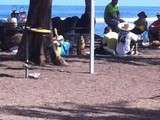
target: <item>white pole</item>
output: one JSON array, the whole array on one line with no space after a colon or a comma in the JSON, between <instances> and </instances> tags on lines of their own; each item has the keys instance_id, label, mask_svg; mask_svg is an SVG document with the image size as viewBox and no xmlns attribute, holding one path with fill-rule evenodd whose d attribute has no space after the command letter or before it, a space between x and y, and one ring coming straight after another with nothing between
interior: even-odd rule
<instances>
[{"instance_id":1,"label":"white pole","mask_svg":"<svg viewBox=\"0 0 160 120\"><path fill-rule=\"evenodd\" d=\"M90 0L91 2L91 34L90 49L90 74L93 74L94 72L94 41L95 37L94 39L95 29L95 0Z\"/></svg>"}]
</instances>

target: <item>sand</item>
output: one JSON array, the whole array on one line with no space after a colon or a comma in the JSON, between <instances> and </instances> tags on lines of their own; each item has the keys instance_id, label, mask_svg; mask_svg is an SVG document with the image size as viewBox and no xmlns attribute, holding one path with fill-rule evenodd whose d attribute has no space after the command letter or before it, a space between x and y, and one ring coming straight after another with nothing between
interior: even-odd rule
<instances>
[{"instance_id":1,"label":"sand","mask_svg":"<svg viewBox=\"0 0 160 120\"><path fill-rule=\"evenodd\" d=\"M160 49L144 49L140 51L141 55L132 58L122 59L114 58L110 56L102 56L96 57L95 64L95 74L89 74L89 59L86 57L75 57L65 58L70 65L67 67L61 67L52 65L38 66L31 66L30 73L36 72L41 74L39 79L24 79L24 73L23 62L17 61L8 53L0 53L0 115L0 119L5 120L79 120L159 120L160 116Z\"/></svg>"}]
</instances>

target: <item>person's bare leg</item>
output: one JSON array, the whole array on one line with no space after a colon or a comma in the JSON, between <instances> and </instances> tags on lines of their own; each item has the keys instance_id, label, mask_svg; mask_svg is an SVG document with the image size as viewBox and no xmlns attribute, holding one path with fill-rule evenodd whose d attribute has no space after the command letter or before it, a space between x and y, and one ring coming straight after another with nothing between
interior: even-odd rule
<instances>
[{"instance_id":1,"label":"person's bare leg","mask_svg":"<svg viewBox=\"0 0 160 120\"><path fill-rule=\"evenodd\" d=\"M135 46L135 55L139 54L138 53L138 43L136 41Z\"/></svg>"}]
</instances>

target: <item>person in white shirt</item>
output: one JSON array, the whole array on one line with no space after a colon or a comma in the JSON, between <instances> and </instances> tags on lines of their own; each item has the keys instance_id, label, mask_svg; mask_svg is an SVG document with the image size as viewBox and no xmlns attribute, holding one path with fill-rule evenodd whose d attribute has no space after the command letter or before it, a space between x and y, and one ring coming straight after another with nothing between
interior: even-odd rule
<instances>
[{"instance_id":1,"label":"person in white shirt","mask_svg":"<svg viewBox=\"0 0 160 120\"><path fill-rule=\"evenodd\" d=\"M116 51L118 56L124 56L136 54L138 53L137 44L138 46L137 42L139 38L139 36L131 32L130 31L134 29L135 25L131 23L125 22L118 24L118 27L120 30L118 37L118 43L117 41ZM133 42L133 46L132 44Z\"/></svg>"}]
</instances>

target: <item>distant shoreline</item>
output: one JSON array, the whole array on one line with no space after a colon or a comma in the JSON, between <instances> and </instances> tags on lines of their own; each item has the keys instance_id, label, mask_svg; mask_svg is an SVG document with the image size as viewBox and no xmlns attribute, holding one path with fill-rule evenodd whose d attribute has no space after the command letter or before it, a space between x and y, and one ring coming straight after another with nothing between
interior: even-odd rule
<instances>
[{"instance_id":1,"label":"distant shoreline","mask_svg":"<svg viewBox=\"0 0 160 120\"><path fill-rule=\"evenodd\" d=\"M134 18L121 18L124 20L128 22L133 22L139 18L135 17L132 17ZM158 18L154 17L150 17L148 18L147 19L147 20L149 23L154 21ZM104 19L102 18L96 18L96 22L99 23L104 23Z\"/></svg>"},{"instance_id":2,"label":"distant shoreline","mask_svg":"<svg viewBox=\"0 0 160 120\"><path fill-rule=\"evenodd\" d=\"M126 6L122 5L124 6L119 5L119 7L145 7L143 8L153 7L157 8L158 7L159 9L159 5L155 6L150 6L152 5L148 6L145 6L141 5L137 6L133 6L129 5L130 6ZM13 5L5 4L1 4L0 6L29 6L29 4L11 4ZM73 6L77 7L75 6L80 7L85 7L85 5L54 5L54 4L51 6L72 6L75 7ZM103 7L107 5L105 5L96 5L96 7Z\"/></svg>"},{"instance_id":3,"label":"distant shoreline","mask_svg":"<svg viewBox=\"0 0 160 120\"><path fill-rule=\"evenodd\" d=\"M134 18L121 18L124 20L128 22L133 22L139 18L135 17L132 17ZM97 17L96 19L96 23L104 23L104 19L101 17ZM158 19L155 17L148 17L147 20L150 24L152 22L156 20ZM4 20L7 21L7 18L0 18L0 20ZM63 20L67 17L61 17L62 21Z\"/></svg>"}]
</instances>

